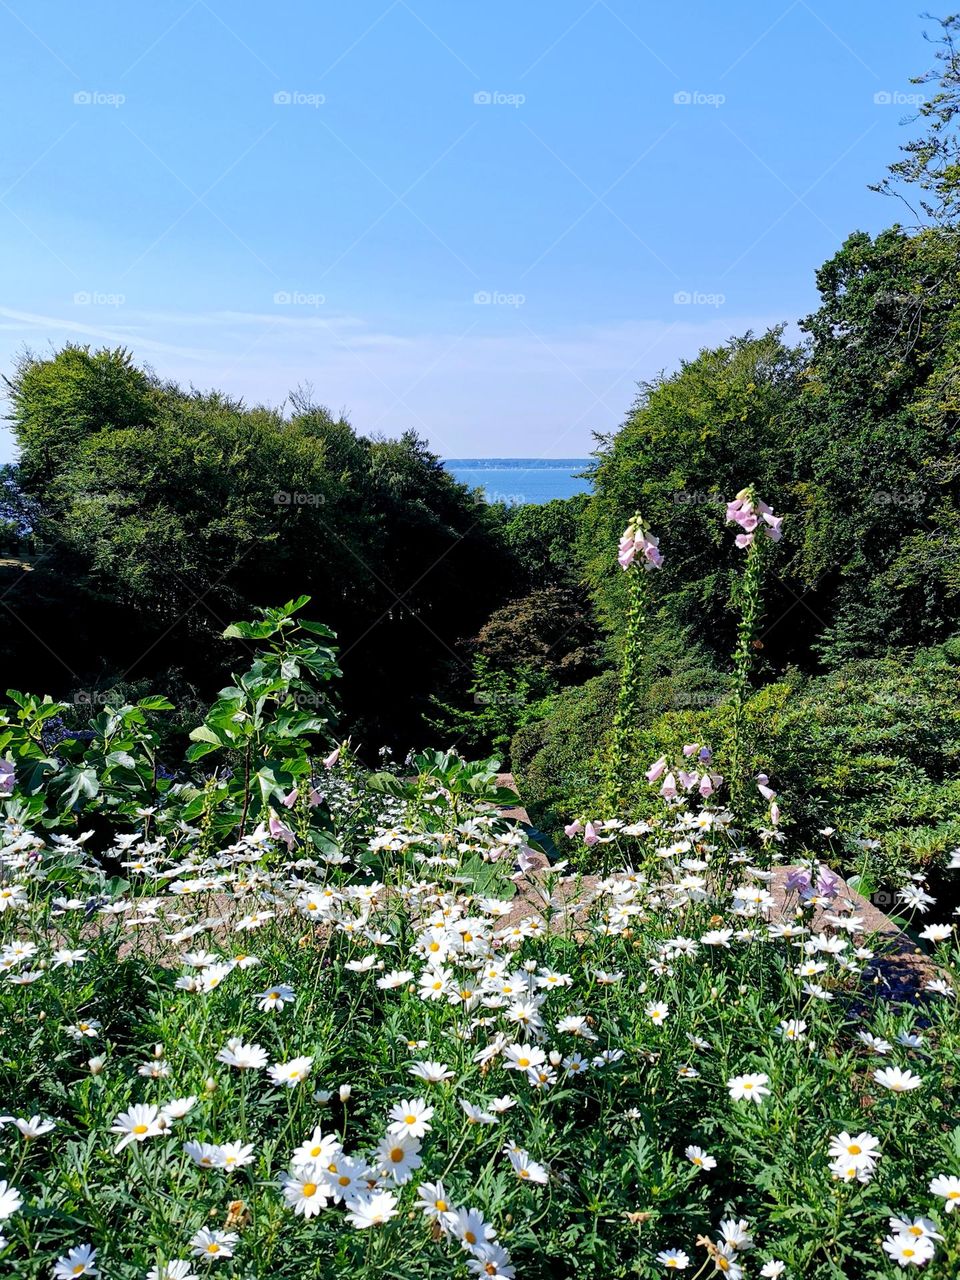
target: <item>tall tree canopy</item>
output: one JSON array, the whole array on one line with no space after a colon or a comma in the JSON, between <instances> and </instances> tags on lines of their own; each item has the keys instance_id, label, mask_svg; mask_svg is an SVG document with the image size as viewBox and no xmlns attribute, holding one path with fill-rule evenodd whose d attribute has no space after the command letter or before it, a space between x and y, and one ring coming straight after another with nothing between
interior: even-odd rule
<instances>
[{"instance_id":1,"label":"tall tree canopy","mask_svg":"<svg viewBox=\"0 0 960 1280\"><path fill-rule=\"evenodd\" d=\"M42 656L36 684L51 685L47 647L61 659L60 677L68 685L101 678L151 675L170 666L185 666L202 682L220 659L220 633L230 618L306 591L322 605L324 617L341 635L347 704L367 739L416 730L416 717L441 669L463 660L459 646L507 595L509 556L502 543L497 514L454 480L414 432L393 441L358 435L346 420L299 398L291 415L159 382L135 367L127 353L68 346L48 359L23 358L10 379L11 419L20 450L19 483L31 506L37 556L33 572L20 574L9 599L18 624L6 628L7 657L29 665Z\"/></svg>"}]
</instances>

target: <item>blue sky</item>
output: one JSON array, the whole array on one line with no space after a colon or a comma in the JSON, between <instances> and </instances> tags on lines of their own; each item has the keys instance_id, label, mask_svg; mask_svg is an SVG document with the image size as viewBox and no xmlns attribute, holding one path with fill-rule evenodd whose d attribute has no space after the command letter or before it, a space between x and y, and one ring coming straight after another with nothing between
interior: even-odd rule
<instances>
[{"instance_id":1,"label":"blue sky","mask_svg":"<svg viewBox=\"0 0 960 1280\"><path fill-rule=\"evenodd\" d=\"M348 0L152 0L147 4L2 0L0 101L5 127L0 169L0 368L25 345L41 352L66 340L125 345L162 375L277 405L301 381L365 433L420 430L444 456L579 456L624 417L637 382L734 333L805 315L815 305L814 270L855 229L875 231L904 215L868 189L910 134L909 78L932 61L918 9L888 0L638 3L625 0Z\"/></svg>"}]
</instances>

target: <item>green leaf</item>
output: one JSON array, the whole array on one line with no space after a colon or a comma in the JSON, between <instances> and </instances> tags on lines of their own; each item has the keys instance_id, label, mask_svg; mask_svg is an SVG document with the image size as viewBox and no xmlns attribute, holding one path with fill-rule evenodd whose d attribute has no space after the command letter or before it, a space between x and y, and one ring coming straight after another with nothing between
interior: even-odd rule
<instances>
[{"instance_id":1,"label":"green leaf","mask_svg":"<svg viewBox=\"0 0 960 1280\"><path fill-rule=\"evenodd\" d=\"M222 634L224 638L261 639L267 639L274 635L277 628L269 622L252 623L238 622L229 625Z\"/></svg>"},{"instance_id":2,"label":"green leaf","mask_svg":"<svg viewBox=\"0 0 960 1280\"><path fill-rule=\"evenodd\" d=\"M206 725L199 725L191 731L189 736L191 741L196 742L211 743L218 747L223 745L222 739L211 729Z\"/></svg>"},{"instance_id":3,"label":"green leaf","mask_svg":"<svg viewBox=\"0 0 960 1280\"><path fill-rule=\"evenodd\" d=\"M63 795L63 802L71 808L80 801L81 796L92 800L98 794L100 787L99 780L96 773L91 767L69 770L65 776L68 782L68 786Z\"/></svg>"}]
</instances>

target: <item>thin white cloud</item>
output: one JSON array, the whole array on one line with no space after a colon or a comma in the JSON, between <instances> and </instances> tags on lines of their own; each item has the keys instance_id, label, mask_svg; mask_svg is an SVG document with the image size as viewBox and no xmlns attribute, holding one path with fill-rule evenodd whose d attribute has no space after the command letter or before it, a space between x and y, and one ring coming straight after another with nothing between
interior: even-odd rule
<instances>
[{"instance_id":1,"label":"thin white cloud","mask_svg":"<svg viewBox=\"0 0 960 1280\"><path fill-rule=\"evenodd\" d=\"M727 314L725 308L675 307L676 316L551 329L523 310L499 312L489 307L471 308L460 331L395 332L350 316L286 314L281 305L276 312L223 310L193 313L137 310L124 305L115 322L47 316L0 307L0 332L18 336L16 343L0 337L0 365L8 367L15 350L41 336L55 345L74 337L127 346L161 376L204 387L218 387L251 403L282 404L291 388L310 381L318 399L337 410L343 405L359 432L393 434L413 427L444 456L578 456L590 452L593 432L615 429L633 401L636 383L677 367L681 361L747 330L764 331L777 317Z\"/></svg>"}]
</instances>

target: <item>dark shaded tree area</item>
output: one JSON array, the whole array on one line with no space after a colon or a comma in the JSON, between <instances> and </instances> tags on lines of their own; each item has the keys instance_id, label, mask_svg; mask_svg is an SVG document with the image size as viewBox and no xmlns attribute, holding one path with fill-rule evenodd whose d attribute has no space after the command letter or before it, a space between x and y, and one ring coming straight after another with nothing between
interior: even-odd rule
<instances>
[{"instance_id":1,"label":"dark shaded tree area","mask_svg":"<svg viewBox=\"0 0 960 1280\"><path fill-rule=\"evenodd\" d=\"M342 419L300 397L291 415L159 382L136 367L128 353L69 346L46 360L25 356L7 381L20 464L7 478L3 498L7 522L22 533L21 551L2 567L3 661L23 685L65 695L132 681L208 696L225 659L224 626L258 606L308 593L339 636L344 674L342 694L347 721L371 749L385 741L404 749L417 739L420 712L449 665L461 662L461 645L508 595L514 560L500 533L501 514L455 481L413 432L397 440L366 439Z\"/></svg>"},{"instance_id":2,"label":"dark shaded tree area","mask_svg":"<svg viewBox=\"0 0 960 1280\"><path fill-rule=\"evenodd\" d=\"M517 566L512 587L513 598L494 612L474 637L473 647L499 669L509 670L523 665L536 667L551 682L559 686L580 682L592 675L603 665L602 644L577 551L578 532L589 502L585 494L566 499L556 499L542 505L524 505L510 510L503 526L504 540Z\"/></svg>"}]
</instances>

